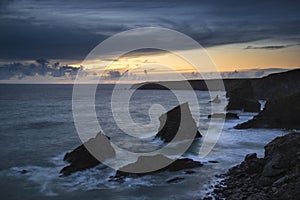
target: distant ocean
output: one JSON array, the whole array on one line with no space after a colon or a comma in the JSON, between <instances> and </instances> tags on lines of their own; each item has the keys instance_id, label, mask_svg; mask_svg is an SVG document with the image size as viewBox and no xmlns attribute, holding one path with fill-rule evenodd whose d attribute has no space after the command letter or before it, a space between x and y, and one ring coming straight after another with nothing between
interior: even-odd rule
<instances>
[{"instance_id":1,"label":"distant ocean","mask_svg":"<svg viewBox=\"0 0 300 200\"><path fill-rule=\"evenodd\" d=\"M72 113L72 85L20 85L0 84L0 154L1 158L0 167L0 191L1 199L88 199L195 199L203 197L210 188L210 184L217 179L215 175L225 172L228 168L242 161L247 153L257 152L259 156L263 156L263 146L277 136L285 134L285 131L277 129L264 129L234 130L233 126L250 118L255 114L238 112L240 119L225 122L224 129L217 144L209 155L203 159L198 158L197 151L191 152L187 156L205 163L203 167L195 169L196 174L186 174L182 172L171 173L167 172L135 179L131 178L126 179L124 183L112 182L108 181L110 176L114 175L114 171L108 168L104 169L96 168L76 173L68 177L59 177L59 170L67 164L63 161L64 154L81 144L74 125ZM139 90L133 98L130 106L132 118L137 122L145 124L149 123L148 110L153 103L160 104L167 110L179 105L171 91L153 90ZM114 85L102 85L98 87L96 98L96 109L100 123L116 140L122 141L122 137L118 135L120 131L114 124L110 109L110 99ZM196 121L200 132L208 121L207 116L210 112L207 105L210 98L207 92L195 91L199 101L200 111L200 121ZM174 184L166 183L166 180L178 176L186 178L181 182ZM225 93L221 93L221 100L225 100ZM87 113L86 123L89 123L89 114ZM218 163L212 163L207 161L218 161ZM183 93L193 91L179 91ZM192 112L194 107L190 105ZM219 106L224 107L224 103ZM21 172L26 169L26 173Z\"/></svg>"}]
</instances>

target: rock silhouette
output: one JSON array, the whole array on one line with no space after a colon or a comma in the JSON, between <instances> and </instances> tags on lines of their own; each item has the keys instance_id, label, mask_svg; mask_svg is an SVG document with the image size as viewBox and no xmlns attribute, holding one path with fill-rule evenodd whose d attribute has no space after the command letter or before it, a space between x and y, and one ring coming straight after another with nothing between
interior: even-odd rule
<instances>
[{"instance_id":1,"label":"rock silhouette","mask_svg":"<svg viewBox=\"0 0 300 200\"><path fill-rule=\"evenodd\" d=\"M165 142L169 142L174 139L175 136L178 135L178 137L175 141L181 141L187 139L193 139L196 137L202 137L202 136L198 130L196 123L191 114L191 112L189 108L188 103L184 103L180 105L161 115L159 119L160 123L159 131L155 136L159 138Z\"/></svg>"},{"instance_id":2,"label":"rock silhouette","mask_svg":"<svg viewBox=\"0 0 300 200\"><path fill-rule=\"evenodd\" d=\"M300 162L300 133L294 132L281 137L278 137L265 146L265 158L257 158L255 153L247 155L242 163L230 169L224 176L225 180L216 185L212 195L217 199L260 199L264 200L281 199L285 199L296 200L300 199L300 180L299 176Z\"/></svg>"},{"instance_id":3,"label":"rock silhouette","mask_svg":"<svg viewBox=\"0 0 300 200\"><path fill-rule=\"evenodd\" d=\"M300 93L292 95L268 100L263 111L262 111L252 119L244 123L235 126L236 129L260 128L279 128L296 129L300 129Z\"/></svg>"}]
</instances>

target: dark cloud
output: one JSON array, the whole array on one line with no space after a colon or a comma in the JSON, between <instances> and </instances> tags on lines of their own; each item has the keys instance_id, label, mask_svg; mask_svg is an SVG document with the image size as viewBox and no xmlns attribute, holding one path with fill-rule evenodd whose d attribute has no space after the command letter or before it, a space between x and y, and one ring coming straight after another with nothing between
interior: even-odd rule
<instances>
[{"instance_id":1,"label":"dark cloud","mask_svg":"<svg viewBox=\"0 0 300 200\"><path fill-rule=\"evenodd\" d=\"M272 50L282 49L287 48L292 46L296 46L294 45L275 45L259 46L252 46L250 45L244 48L246 50L257 49Z\"/></svg>"},{"instance_id":2,"label":"dark cloud","mask_svg":"<svg viewBox=\"0 0 300 200\"><path fill-rule=\"evenodd\" d=\"M40 26L33 25L25 21L14 21L14 23L7 21L1 21L0 24L1 29L0 44L0 58L4 59L17 60L33 59L37 57L46 57L50 59L83 59L96 45L108 36L98 35L89 33L82 30L73 30L65 28L55 28L45 25Z\"/></svg>"},{"instance_id":3,"label":"dark cloud","mask_svg":"<svg viewBox=\"0 0 300 200\"><path fill-rule=\"evenodd\" d=\"M116 78L120 78L121 76L121 72L117 70L112 70L108 72L110 78L115 79Z\"/></svg>"},{"instance_id":4,"label":"dark cloud","mask_svg":"<svg viewBox=\"0 0 300 200\"><path fill-rule=\"evenodd\" d=\"M225 44L249 42L266 39L280 41L287 41L298 44L300 40L300 1L240 1L236 0L220 1L213 0L197 1L136 1L107 0L97 1L89 0L85 1L60 1L56 0L52 1L9 1L5 0L0 3L0 28L1 32L0 39L0 59L17 60L32 59L38 57L46 57L50 59L74 59L81 60L98 44L106 38L118 32L137 27L156 26L174 29L190 36L206 47Z\"/></svg>"},{"instance_id":5,"label":"dark cloud","mask_svg":"<svg viewBox=\"0 0 300 200\"><path fill-rule=\"evenodd\" d=\"M12 78L22 79L29 76L35 76L37 75L42 76L46 76L46 75L54 77L63 77L72 79L76 76L79 69L79 68L74 67L66 65L64 66L59 66L59 63L54 63L53 65L49 65L49 61L45 59L38 59L35 63L25 64L27 63L22 63L18 62L18 63L7 64L0 66L0 80L8 80Z\"/></svg>"}]
</instances>

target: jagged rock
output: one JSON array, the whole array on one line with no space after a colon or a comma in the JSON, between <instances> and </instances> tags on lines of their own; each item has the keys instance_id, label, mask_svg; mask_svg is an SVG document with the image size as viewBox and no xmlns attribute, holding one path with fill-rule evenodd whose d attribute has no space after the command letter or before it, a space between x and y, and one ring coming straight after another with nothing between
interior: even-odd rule
<instances>
[{"instance_id":1,"label":"jagged rock","mask_svg":"<svg viewBox=\"0 0 300 200\"><path fill-rule=\"evenodd\" d=\"M239 119L239 116L235 113L214 113L210 115L208 115L208 118L218 118L233 119Z\"/></svg>"},{"instance_id":2,"label":"jagged rock","mask_svg":"<svg viewBox=\"0 0 300 200\"><path fill-rule=\"evenodd\" d=\"M207 162L212 163L219 163L219 161L214 160L210 160Z\"/></svg>"},{"instance_id":3,"label":"jagged rock","mask_svg":"<svg viewBox=\"0 0 300 200\"><path fill-rule=\"evenodd\" d=\"M254 93L251 80L245 79L244 80L240 80L238 84L232 85L231 87L226 90L227 91L226 96L230 98L234 98L236 97L246 99L254 99Z\"/></svg>"},{"instance_id":4,"label":"jagged rock","mask_svg":"<svg viewBox=\"0 0 300 200\"><path fill-rule=\"evenodd\" d=\"M245 159L241 164L229 169L225 175L225 179L223 183L215 186L214 195L216 199L220 199L224 198L229 199L263 199L267 200L276 199L285 199L296 200L300 199L300 170L300 133L295 132L279 137L278 137L265 146L265 158L257 158L256 154L248 154Z\"/></svg>"},{"instance_id":5,"label":"jagged rock","mask_svg":"<svg viewBox=\"0 0 300 200\"><path fill-rule=\"evenodd\" d=\"M226 108L226 110L243 110L245 112L259 112L261 107L260 103L256 100L243 98L239 97L230 97L229 100L228 104Z\"/></svg>"},{"instance_id":6,"label":"jagged rock","mask_svg":"<svg viewBox=\"0 0 300 200\"><path fill-rule=\"evenodd\" d=\"M136 162L127 165L119 169L114 177L114 179L118 179L117 180L121 177L136 177L143 176L160 172L167 171L173 172L203 166L202 162L192 160L192 159L187 158L183 158L175 160L175 161L162 155L157 155L153 156L140 156ZM157 166L157 163L171 163L165 167L161 168L162 169L155 170ZM148 172L136 173L135 172L140 172L142 168L143 170Z\"/></svg>"},{"instance_id":7,"label":"jagged rock","mask_svg":"<svg viewBox=\"0 0 300 200\"><path fill-rule=\"evenodd\" d=\"M209 102L211 103L221 103L221 101L218 95L214 98L214 99Z\"/></svg>"},{"instance_id":8,"label":"jagged rock","mask_svg":"<svg viewBox=\"0 0 300 200\"><path fill-rule=\"evenodd\" d=\"M98 133L96 137L89 140L72 151L72 152L68 153L67 152L63 159L71 164L63 168L60 172L62 174L66 176L67 176L75 172L87 169L94 167L99 164L100 164L100 160L104 160L115 157L115 151L113 147L112 147L108 137L107 137L101 133ZM93 152L93 155L89 152L87 148ZM98 159L97 159L93 156L94 154Z\"/></svg>"},{"instance_id":9,"label":"jagged rock","mask_svg":"<svg viewBox=\"0 0 300 200\"><path fill-rule=\"evenodd\" d=\"M168 183L177 183L182 181L185 179L182 177L174 177L176 178L172 178L166 181Z\"/></svg>"},{"instance_id":10,"label":"jagged rock","mask_svg":"<svg viewBox=\"0 0 300 200\"><path fill-rule=\"evenodd\" d=\"M300 69L295 69L284 72L276 73L260 78L234 79L228 79L192 80L188 81L191 86L191 89L198 90L207 91L208 89L207 85L210 85L210 91L217 91L224 90L223 86L220 82L224 83L225 89L227 93L227 97L231 96L232 91L237 90L232 93L238 93L237 97L239 96L246 99L265 99L274 98L278 96L291 95L297 92L300 92ZM169 90L170 87L173 90L188 89L184 86L186 81L160 81L162 82L148 83L140 83L132 85L132 89L154 89Z\"/></svg>"},{"instance_id":11,"label":"jagged rock","mask_svg":"<svg viewBox=\"0 0 300 200\"><path fill-rule=\"evenodd\" d=\"M103 161L104 160L115 157L115 151L111 145L109 138L102 134L103 133L98 133L96 137L91 139L82 145L78 147L71 152L65 155L64 160L71 164L62 169L60 173L66 176L78 171L88 169L100 164L99 160ZM202 137L198 130L195 122L192 116L187 102L176 107L164 114L159 118L161 124L160 125L159 131L156 136L166 142L169 142L178 134L175 141L181 141L187 139L193 139L196 137ZM185 162L184 164L190 164L187 160L181 159L171 164L168 170L172 170L176 165L176 163ZM93 155L87 150L88 149L93 151ZM96 154L96 158L92 156ZM143 160L143 157L138 158Z\"/></svg>"},{"instance_id":12,"label":"jagged rock","mask_svg":"<svg viewBox=\"0 0 300 200\"><path fill-rule=\"evenodd\" d=\"M187 139L193 139L196 137L202 137L191 114L188 103L184 103L180 105L165 113L159 117L160 124L159 131L156 136L165 142L170 142L175 136L176 135L181 136L175 141L181 141Z\"/></svg>"},{"instance_id":13,"label":"jagged rock","mask_svg":"<svg viewBox=\"0 0 300 200\"><path fill-rule=\"evenodd\" d=\"M293 95L274 99L269 100L266 104L264 110L262 111L252 119L242 124L238 124L235 128L239 129L256 128L279 128L296 129L300 129L300 93L298 93Z\"/></svg>"},{"instance_id":14,"label":"jagged rock","mask_svg":"<svg viewBox=\"0 0 300 200\"><path fill-rule=\"evenodd\" d=\"M250 153L252 154L247 154L245 158L245 161L254 160L252 159L257 159L257 154L255 153Z\"/></svg>"}]
</instances>

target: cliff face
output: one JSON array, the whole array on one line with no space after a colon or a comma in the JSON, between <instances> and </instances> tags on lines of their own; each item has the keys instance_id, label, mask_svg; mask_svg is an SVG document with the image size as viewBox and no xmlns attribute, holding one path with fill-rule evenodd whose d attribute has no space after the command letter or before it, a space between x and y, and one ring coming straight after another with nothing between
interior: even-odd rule
<instances>
[{"instance_id":1,"label":"cliff face","mask_svg":"<svg viewBox=\"0 0 300 200\"><path fill-rule=\"evenodd\" d=\"M276 98L268 100L263 111L262 111L256 116L252 119L244 123L238 125L234 128L240 129L255 128L279 128L296 129L300 129L300 93L298 93L293 95Z\"/></svg>"},{"instance_id":2,"label":"cliff face","mask_svg":"<svg viewBox=\"0 0 300 200\"><path fill-rule=\"evenodd\" d=\"M293 132L281 137L278 137L265 146L265 158L257 158L255 153L247 155L244 161L239 165L232 168L224 175L225 179L219 184L215 186L215 189L212 195L216 197L216 199L255 199L270 200L274 199L283 200L287 199L294 200L300 199L300 176L299 172L300 166L300 133Z\"/></svg>"},{"instance_id":3,"label":"cliff face","mask_svg":"<svg viewBox=\"0 0 300 200\"><path fill-rule=\"evenodd\" d=\"M160 125L158 133L156 135L157 138L159 138L165 142L169 142L173 140L176 135L177 134L181 136L175 141L181 141L185 139L191 139L195 138L202 137L202 136L198 130L196 123L191 114L188 103L184 103L180 105L167 112L160 116L159 121L160 121Z\"/></svg>"},{"instance_id":4,"label":"cliff face","mask_svg":"<svg viewBox=\"0 0 300 200\"><path fill-rule=\"evenodd\" d=\"M265 77L261 78L237 79L226 79L220 80L216 79L206 80L190 80L188 81L194 90L200 90L207 91L208 89L207 85L209 85L211 90L221 90L225 88L228 98L230 93L238 88L241 90L250 91L255 99L266 99L273 98L279 96L291 95L295 93L300 92L300 69L296 69L285 72L271 74ZM182 87L182 81L162 81L164 82L146 83L141 83L133 85L131 89L159 89L164 90L169 88L174 90L179 89L187 89ZM224 87L222 88L219 81L223 81ZM162 85L167 86L167 87L160 86Z\"/></svg>"},{"instance_id":5,"label":"cliff face","mask_svg":"<svg viewBox=\"0 0 300 200\"><path fill-rule=\"evenodd\" d=\"M98 133L96 137L94 138L89 139L89 140L72 151L68 153L64 156L64 161L68 162L70 164L69 165L63 168L60 172L62 175L66 176L70 175L75 172L85 170L96 166L101 163L98 159L105 160L111 158L115 157L115 151L113 147L112 147L108 137L101 133ZM90 150L94 151L93 152L95 156L96 154L98 158L97 160L89 151Z\"/></svg>"},{"instance_id":6,"label":"cliff face","mask_svg":"<svg viewBox=\"0 0 300 200\"><path fill-rule=\"evenodd\" d=\"M276 97L291 95L300 92L300 69L294 69L296 70L291 70L286 72L271 74L267 76L260 79L254 80L252 82L252 86L254 90L254 96L261 99L278 98Z\"/></svg>"}]
</instances>

